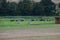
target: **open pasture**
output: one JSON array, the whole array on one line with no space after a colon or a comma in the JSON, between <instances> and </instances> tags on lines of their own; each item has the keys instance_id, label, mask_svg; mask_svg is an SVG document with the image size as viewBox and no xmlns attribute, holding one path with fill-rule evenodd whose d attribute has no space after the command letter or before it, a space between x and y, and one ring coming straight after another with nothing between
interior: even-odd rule
<instances>
[{"instance_id":1,"label":"open pasture","mask_svg":"<svg viewBox=\"0 0 60 40\"><path fill-rule=\"evenodd\" d=\"M10 17L6 16L2 16L4 17L0 17L0 30L3 29L14 29L27 28L42 28L51 27L60 26L59 24L55 24L55 17L47 17L35 16L8 16Z\"/></svg>"}]
</instances>

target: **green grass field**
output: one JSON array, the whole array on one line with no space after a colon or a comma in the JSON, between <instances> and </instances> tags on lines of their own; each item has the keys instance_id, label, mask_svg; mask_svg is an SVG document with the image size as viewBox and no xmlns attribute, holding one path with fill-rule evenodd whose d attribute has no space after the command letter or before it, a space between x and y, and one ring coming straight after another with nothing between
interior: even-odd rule
<instances>
[{"instance_id":1,"label":"green grass field","mask_svg":"<svg viewBox=\"0 0 60 40\"><path fill-rule=\"evenodd\" d=\"M53 17L50 17L50 19L53 19L52 21L39 21L39 18L36 17L36 18L34 18L35 21L31 21L31 19L27 19L27 18L26 19L24 18L24 21L22 21L21 22L20 21L18 22L16 21L16 19L18 20L23 19L23 18L13 18L14 21L11 21L10 18L3 18L3 17L0 17L0 30L3 30L3 29L21 29L21 28L46 28L46 27L56 27L56 26L59 26L59 24L55 24L55 21ZM38 21L36 21L38 19ZM47 18L47 19L49 19ZM33 19L33 18L32 18Z\"/></svg>"},{"instance_id":2,"label":"green grass field","mask_svg":"<svg viewBox=\"0 0 60 40\"><path fill-rule=\"evenodd\" d=\"M19 23L15 21L12 21L14 22L3 20L5 21L1 20L3 21L0 21L0 27L1 31L3 29L14 29L27 28L41 28L52 27L52 26L57 24L54 24L54 21L47 21L49 22L45 21L32 21L33 22L30 21L24 21L20 23ZM32 24L29 23L31 22Z\"/></svg>"}]
</instances>

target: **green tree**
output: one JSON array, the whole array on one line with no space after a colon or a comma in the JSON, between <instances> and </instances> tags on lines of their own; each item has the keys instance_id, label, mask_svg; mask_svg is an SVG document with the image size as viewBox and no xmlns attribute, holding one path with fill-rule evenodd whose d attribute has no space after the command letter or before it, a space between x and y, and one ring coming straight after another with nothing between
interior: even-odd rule
<instances>
[{"instance_id":1,"label":"green tree","mask_svg":"<svg viewBox=\"0 0 60 40\"><path fill-rule=\"evenodd\" d=\"M3 16L7 15L7 1L5 0L1 0L0 3L0 15Z\"/></svg>"},{"instance_id":2,"label":"green tree","mask_svg":"<svg viewBox=\"0 0 60 40\"><path fill-rule=\"evenodd\" d=\"M32 5L31 0L23 0L23 15L29 16L30 14L31 16Z\"/></svg>"},{"instance_id":3,"label":"green tree","mask_svg":"<svg viewBox=\"0 0 60 40\"><path fill-rule=\"evenodd\" d=\"M13 2L9 3L8 4L8 8L7 12L8 10L8 15L11 16L16 16L17 14L17 3Z\"/></svg>"},{"instance_id":4,"label":"green tree","mask_svg":"<svg viewBox=\"0 0 60 40\"><path fill-rule=\"evenodd\" d=\"M41 0L40 5L41 3L41 9L42 7L41 11L43 12L42 15L47 16L54 16L55 14L55 9L56 5L50 0ZM43 10L42 11L42 9L43 9Z\"/></svg>"},{"instance_id":5,"label":"green tree","mask_svg":"<svg viewBox=\"0 0 60 40\"><path fill-rule=\"evenodd\" d=\"M56 12L56 16L60 16L60 3L58 3L57 6Z\"/></svg>"},{"instance_id":6,"label":"green tree","mask_svg":"<svg viewBox=\"0 0 60 40\"><path fill-rule=\"evenodd\" d=\"M24 2L20 1L17 6L17 15L22 16L23 12L22 14L23 10L23 3Z\"/></svg>"},{"instance_id":7,"label":"green tree","mask_svg":"<svg viewBox=\"0 0 60 40\"><path fill-rule=\"evenodd\" d=\"M34 3L33 10L33 16L40 16L41 15L40 10L41 8L39 7L41 7L39 2L35 2L37 3ZM41 12L42 12L42 11L41 10Z\"/></svg>"}]
</instances>

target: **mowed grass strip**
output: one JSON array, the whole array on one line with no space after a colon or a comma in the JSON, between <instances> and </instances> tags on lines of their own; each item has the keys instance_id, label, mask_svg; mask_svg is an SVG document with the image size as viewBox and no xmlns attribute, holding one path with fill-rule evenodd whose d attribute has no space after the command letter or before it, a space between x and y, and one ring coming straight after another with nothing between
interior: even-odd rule
<instances>
[{"instance_id":1,"label":"mowed grass strip","mask_svg":"<svg viewBox=\"0 0 60 40\"><path fill-rule=\"evenodd\" d=\"M42 28L55 27L60 26L59 24L55 24L55 21L24 21L20 22L14 21L4 20L0 20L0 30L4 30L11 29L18 29L31 28Z\"/></svg>"}]
</instances>

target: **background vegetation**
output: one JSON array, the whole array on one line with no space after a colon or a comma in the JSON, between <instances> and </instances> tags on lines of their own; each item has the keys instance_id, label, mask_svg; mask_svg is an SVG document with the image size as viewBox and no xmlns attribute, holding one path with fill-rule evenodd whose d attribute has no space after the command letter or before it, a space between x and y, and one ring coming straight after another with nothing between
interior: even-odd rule
<instances>
[{"instance_id":1,"label":"background vegetation","mask_svg":"<svg viewBox=\"0 0 60 40\"><path fill-rule=\"evenodd\" d=\"M24 0L19 2L18 4L14 2L6 2L6 0L2 0L4 1L0 4L0 16L55 16L60 14L56 14L56 5L50 0L41 0L41 2L36 2L29 0Z\"/></svg>"}]
</instances>

